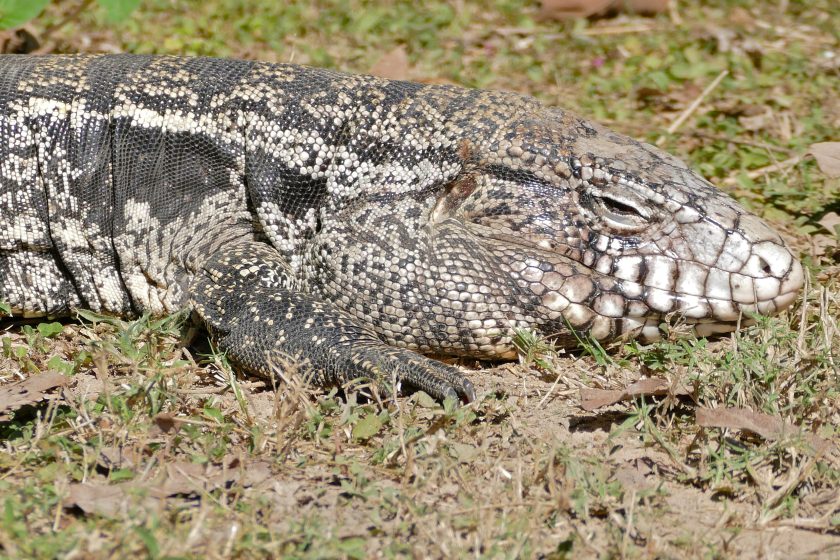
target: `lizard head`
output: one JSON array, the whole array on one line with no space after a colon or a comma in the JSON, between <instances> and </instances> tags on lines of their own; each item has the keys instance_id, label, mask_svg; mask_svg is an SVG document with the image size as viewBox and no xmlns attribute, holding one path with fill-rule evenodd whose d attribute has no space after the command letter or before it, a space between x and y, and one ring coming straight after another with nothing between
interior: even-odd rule
<instances>
[{"instance_id":1,"label":"lizard head","mask_svg":"<svg viewBox=\"0 0 840 560\"><path fill-rule=\"evenodd\" d=\"M601 339L632 335L649 341L659 337L659 323L678 318L692 325L699 336L731 331L748 321L751 314L771 315L792 304L804 282L803 268L777 232L679 161L664 152L557 109L540 109L498 130L490 141L461 146L464 169L435 207L433 221L457 218L472 238L493 254L500 271L512 279L521 300L533 302L520 310L515 322L528 324L547 335L567 333L569 327Z\"/></svg>"}]
</instances>

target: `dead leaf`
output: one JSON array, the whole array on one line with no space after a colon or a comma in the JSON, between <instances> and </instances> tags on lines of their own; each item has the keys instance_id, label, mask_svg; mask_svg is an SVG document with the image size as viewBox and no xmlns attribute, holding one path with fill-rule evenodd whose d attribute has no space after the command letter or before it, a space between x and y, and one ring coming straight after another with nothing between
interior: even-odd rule
<instances>
[{"instance_id":1,"label":"dead leaf","mask_svg":"<svg viewBox=\"0 0 840 560\"><path fill-rule=\"evenodd\" d=\"M829 442L812 433L806 432L799 427L784 421L780 418L766 414L739 408L711 408L698 407L696 411L696 423L702 427L710 427L746 430L756 434L767 440L778 440L790 437L802 437L813 447L816 453L821 453L832 447Z\"/></svg>"},{"instance_id":2,"label":"dead leaf","mask_svg":"<svg viewBox=\"0 0 840 560\"><path fill-rule=\"evenodd\" d=\"M48 400L55 397L46 394L49 390L69 384L70 378L55 372L47 372L29 377L23 380L0 388L0 421L5 421L11 419L11 412L23 406L37 403L43 400Z\"/></svg>"},{"instance_id":3,"label":"dead leaf","mask_svg":"<svg viewBox=\"0 0 840 560\"><path fill-rule=\"evenodd\" d=\"M78 373L73 378L73 384L66 389L67 398L72 401L95 401L104 390L104 384L92 374Z\"/></svg>"},{"instance_id":4,"label":"dead leaf","mask_svg":"<svg viewBox=\"0 0 840 560\"><path fill-rule=\"evenodd\" d=\"M840 246L836 235L831 235L817 234L810 237L812 248L812 254L816 257L821 259L825 258L836 262L840 262ZM818 275L818 280L823 281L836 277L836 273L832 274L830 268L821 271Z\"/></svg>"},{"instance_id":5,"label":"dead leaf","mask_svg":"<svg viewBox=\"0 0 840 560\"><path fill-rule=\"evenodd\" d=\"M809 148L809 152L814 156L821 171L830 178L835 178L840 177L840 142L822 142L813 144Z\"/></svg>"},{"instance_id":6,"label":"dead leaf","mask_svg":"<svg viewBox=\"0 0 840 560\"><path fill-rule=\"evenodd\" d=\"M407 80L410 76L410 65L407 53L403 46L399 46L384 55L369 69L370 74L388 79L397 80Z\"/></svg>"},{"instance_id":7,"label":"dead leaf","mask_svg":"<svg viewBox=\"0 0 840 560\"><path fill-rule=\"evenodd\" d=\"M772 125L772 113L769 109L764 112L752 115L745 115L738 118L738 122L745 130L752 131L759 131L768 128L771 123Z\"/></svg>"},{"instance_id":8,"label":"dead leaf","mask_svg":"<svg viewBox=\"0 0 840 560\"><path fill-rule=\"evenodd\" d=\"M540 15L545 18L562 20L588 17L597 14L605 12L613 5L613 0L542 0Z\"/></svg>"},{"instance_id":9,"label":"dead leaf","mask_svg":"<svg viewBox=\"0 0 840 560\"><path fill-rule=\"evenodd\" d=\"M100 449L100 454L98 464L105 469L110 470L115 470L123 468L134 468L140 463L141 457L136 449L126 447L106 446Z\"/></svg>"},{"instance_id":10,"label":"dead leaf","mask_svg":"<svg viewBox=\"0 0 840 560\"><path fill-rule=\"evenodd\" d=\"M840 214L833 212L828 212L817 222L822 226L829 232L833 234L837 234L840 230Z\"/></svg>"},{"instance_id":11,"label":"dead leaf","mask_svg":"<svg viewBox=\"0 0 840 560\"><path fill-rule=\"evenodd\" d=\"M751 29L754 27L756 18L745 8L739 6L733 8L729 13L728 20L732 23L741 26L745 26Z\"/></svg>"},{"instance_id":12,"label":"dead leaf","mask_svg":"<svg viewBox=\"0 0 840 560\"><path fill-rule=\"evenodd\" d=\"M825 488L807 495L803 497L803 501L812 506L819 506L833 504L839 500L840 500L840 491L836 488Z\"/></svg>"},{"instance_id":13,"label":"dead leaf","mask_svg":"<svg viewBox=\"0 0 840 560\"><path fill-rule=\"evenodd\" d=\"M136 488L135 484L131 482L113 485L86 482L88 483L70 484L68 496L63 503L65 508L77 507L87 514L94 514L106 517L114 517L121 512L128 512L129 508L139 506L146 510L159 511L163 508L163 495L157 490L153 488L148 489L148 495L139 498L140 504L137 504L131 493L131 488Z\"/></svg>"},{"instance_id":14,"label":"dead leaf","mask_svg":"<svg viewBox=\"0 0 840 560\"><path fill-rule=\"evenodd\" d=\"M184 461L165 464L156 476L143 480L134 480L116 484L90 482L71 485L64 506L68 508L77 507L87 514L94 514L111 517L138 505L147 509L160 510L165 504L165 499L172 496L196 494L226 487L237 482L240 486L253 487L271 478L270 462L265 461L243 462L234 457L226 457L221 465L202 465Z\"/></svg>"},{"instance_id":15,"label":"dead leaf","mask_svg":"<svg viewBox=\"0 0 840 560\"><path fill-rule=\"evenodd\" d=\"M661 378L649 378L640 380L621 390L587 389L581 389L581 408L590 411L638 396L659 396L667 394L673 390L671 381ZM680 387L672 394L677 395L686 395L690 393L684 388Z\"/></svg>"},{"instance_id":16,"label":"dead leaf","mask_svg":"<svg viewBox=\"0 0 840 560\"><path fill-rule=\"evenodd\" d=\"M652 470L639 461L626 464L618 467L615 471L614 478L621 483L622 487L627 490L632 489L638 491L643 491L651 488L654 485L647 481L646 475Z\"/></svg>"},{"instance_id":17,"label":"dead leaf","mask_svg":"<svg viewBox=\"0 0 840 560\"><path fill-rule=\"evenodd\" d=\"M663 13L667 11L669 6L669 0L624 0L623 4L625 12L649 16L659 13Z\"/></svg>"},{"instance_id":18,"label":"dead leaf","mask_svg":"<svg viewBox=\"0 0 840 560\"><path fill-rule=\"evenodd\" d=\"M452 442L450 445L451 454L462 463L471 463L479 454L479 449L472 445L464 443Z\"/></svg>"},{"instance_id":19,"label":"dead leaf","mask_svg":"<svg viewBox=\"0 0 840 560\"><path fill-rule=\"evenodd\" d=\"M205 467L196 463L184 462L178 462L165 464L165 469L161 476L162 480L156 483L156 487L160 488L166 495L188 494L211 490L218 487L218 483L211 483L205 471Z\"/></svg>"},{"instance_id":20,"label":"dead leaf","mask_svg":"<svg viewBox=\"0 0 840 560\"><path fill-rule=\"evenodd\" d=\"M17 29L9 29L0 31L0 51L4 54L27 54L31 53L39 48L40 44L39 40L31 30L26 28L21 28Z\"/></svg>"},{"instance_id":21,"label":"dead leaf","mask_svg":"<svg viewBox=\"0 0 840 560\"><path fill-rule=\"evenodd\" d=\"M543 18L560 20L590 17L612 17L621 12L640 15L653 15L667 11L668 7L668 0L542 0L540 14Z\"/></svg>"},{"instance_id":22,"label":"dead leaf","mask_svg":"<svg viewBox=\"0 0 840 560\"><path fill-rule=\"evenodd\" d=\"M168 413L160 413L153 418L154 425L150 430L150 436L155 437L172 432L173 433L177 433L185 422L177 417L176 415Z\"/></svg>"},{"instance_id":23,"label":"dead leaf","mask_svg":"<svg viewBox=\"0 0 840 560\"><path fill-rule=\"evenodd\" d=\"M195 463L179 462L166 464L164 479L155 485L167 495L188 494L220 488L236 483L242 486L253 486L262 482L271 476L270 465L264 461L247 462L243 463L237 458L226 457L223 462L223 466L217 465L204 466Z\"/></svg>"},{"instance_id":24,"label":"dead leaf","mask_svg":"<svg viewBox=\"0 0 840 560\"><path fill-rule=\"evenodd\" d=\"M281 509L289 510L305 504L308 500L302 496L299 497L299 490L303 489L307 490L306 484L298 481L281 479L273 479L266 489L266 497L271 500L277 509Z\"/></svg>"},{"instance_id":25,"label":"dead leaf","mask_svg":"<svg viewBox=\"0 0 840 560\"><path fill-rule=\"evenodd\" d=\"M259 461L257 462L251 463L244 468L244 475L239 481L242 486L247 486L251 487L256 486L272 478L272 473L269 462L264 461Z\"/></svg>"},{"instance_id":26,"label":"dead leaf","mask_svg":"<svg viewBox=\"0 0 840 560\"><path fill-rule=\"evenodd\" d=\"M817 233L810 236L812 248L812 254L816 257L824 257L835 262L840 262L840 214L833 212L828 212L817 222L830 234ZM820 274L820 278L824 276L829 279L833 276L830 267L823 270Z\"/></svg>"}]
</instances>

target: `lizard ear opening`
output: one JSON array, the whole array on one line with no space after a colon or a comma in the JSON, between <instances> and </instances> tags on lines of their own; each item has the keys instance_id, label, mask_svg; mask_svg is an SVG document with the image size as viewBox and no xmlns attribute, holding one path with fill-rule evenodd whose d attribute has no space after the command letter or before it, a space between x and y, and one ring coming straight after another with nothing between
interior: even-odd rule
<instances>
[{"instance_id":1,"label":"lizard ear opening","mask_svg":"<svg viewBox=\"0 0 840 560\"><path fill-rule=\"evenodd\" d=\"M433 222L439 222L451 217L454 211L471 195L475 192L478 186L478 182L475 176L470 174L456 179L446 186L439 198L432 212L431 217Z\"/></svg>"}]
</instances>

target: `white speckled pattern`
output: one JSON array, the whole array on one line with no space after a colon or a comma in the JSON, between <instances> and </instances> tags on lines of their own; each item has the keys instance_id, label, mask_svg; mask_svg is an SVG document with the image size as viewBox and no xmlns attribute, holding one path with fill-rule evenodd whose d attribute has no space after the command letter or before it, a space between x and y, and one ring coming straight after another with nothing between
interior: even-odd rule
<instances>
[{"instance_id":1,"label":"white speckled pattern","mask_svg":"<svg viewBox=\"0 0 840 560\"><path fill-rule=\"evenodd\" d=\"M18 316L60 315L78 307L122 315L165 314L191 304L230 357L246 371L268 376L287 359L304 364L315 382L334 383L360 376L400 380L439 396L472 397L472 386L458 371L419 354L514 357L514 329L533 329L572 345L571 328L603 340L624 336L658 337L660 321L679 316L705 334L730 331L745 312L771 314L791 304L803 282L803 269L776 232L668 154L562 111L515 94L383 80L295 66L218 59L107 55L103 56L0 57L0 295Z\"/></svg>"}]
</instances>

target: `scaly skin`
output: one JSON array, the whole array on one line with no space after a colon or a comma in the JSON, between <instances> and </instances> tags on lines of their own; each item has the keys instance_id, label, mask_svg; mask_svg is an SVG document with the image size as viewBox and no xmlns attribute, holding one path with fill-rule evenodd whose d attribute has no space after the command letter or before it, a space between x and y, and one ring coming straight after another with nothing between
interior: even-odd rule
<instances>
[{"instance_id":1,"label":"scaly skin","mask_svg":"<svg viewBox=\"0 0 840 560\"><path fill-rule=\"evenodd\" d=\"M475 397L471 384L459 371L419 354L511 358L515 329L531 329L573 344L572 329L604 341L620 336L656 339L660 321L679 316L703 335L732 330L744 313L772 314L791 304L804 281L802 268L778 234L674 158L661 151L529 98L514 94L389 81L294 66L235 61L120 55L68 57L2 57L0 65L0 295L18 316L59 315L81 308L122 315L163 314L191 305L221 346L244 371L268 377L290 362L298 363L316 384L333 384L359 377L398 380L437 396Z\"/></svg>"}]
</instances>

